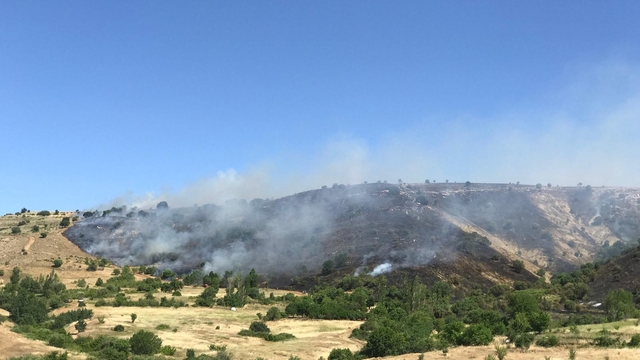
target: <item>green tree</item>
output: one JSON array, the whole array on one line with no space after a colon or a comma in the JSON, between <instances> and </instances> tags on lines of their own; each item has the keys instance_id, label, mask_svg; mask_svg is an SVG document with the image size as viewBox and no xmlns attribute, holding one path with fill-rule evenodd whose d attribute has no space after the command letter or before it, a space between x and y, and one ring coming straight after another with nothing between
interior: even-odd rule
<instances>
[{"instance_id":1,"label":"green tree","mask_svg":"<svg viewBox=\"0 0 640 360\"><path fill-rule=\"evenodd\" d=\"M607 311L607 316L610 321L615 321L620 320L624 318L630 317L633 313L635 309L633 301L633 294L629 292L622 289L616 289L609 292L606 299L604 304Z\"/></svg>"},{"instance_id":2,"label":"green tree","mask_svg":"<svg viewBox=\"0 0 640 360\"><path fill-rule=\"evenodd\" d=\"M473 324L466 328L465 328L460 337L458 342L460 345L471 346L476 346L489 345L493 340L493 334L491 330L483 324Z\"/></svg>"},{"instance_id":3,"label":"green tree","mask_svg":"<svg viewBox=\"0 0 640 360\"><path fill-rule=\"evenodd\" d=\"M403 347L405 340L403 334L385 326L381 326L373 331L369 336L367 342L361 351L362 354L369 357L382 357L392 355L399 353L399 349Z\"/></svg>"},{"instance_id":4,"label":"green tree","mask_svg":"<svg viewBox=\"0 0 640 360\"><path fill-rule=\"evenodd\" d=\"M279 320L282 316L280 309L274 306L269 309L264 317L264 320L267 321Z\"/></svg>"},{"instance_id":5,"label":"green tree","mask_svg":"<svg viewBox=\"0 0 640 360\"><path fill-rule=\"evenodd\" d=\"M525 266L523 261L519 260L514 260L512 265L515 272L520 273L525 269Z\"/></svg>"},{"instance_id":6,"label":"green tree","mask_svg":"<svg viewBox=\"0 0 640 360\"><path fill-rule=\"evenodd\" d=\"M264 322L258 321L254 322L252 322L249 329L250 330L254 332L263 333L268 333L271 331L270 330L267 325Z\"/></svg>"},{"instance_id":7,"label":"green tree","mask_svg":"<svg viewBox=\"0 0 640 360\"><path fill-rule=\"evenodd\" d=\"M79 320L75 325L75 327L78 332L84 332L86 329L87 324L86 323L84 320Z\"/></svg>"},{"instance_id":8,"label":"green tree","mask_svg":"<svg viewBox=\"0 0 640 360\"><path fill-rule=\"evenodd\" d=\"M346 348L342 349L332 349L328 357L328 360L355 360L357 359L350 349Z\"/></svg>"},{"instance_id":9,"label":"green tree","mask_svg":"<svg viewBox=\"0 0 640 360\"><path fill-rule=\"evenodd\" d=\"M131 322L134 323L137 318L137 314L133 313L131 315Z\"/></svg>"},{"instance_id":10,"label":"green tree","mask_svg":"<svg viewBox=\"0 0 640 360\"><path fill-rule=\"evenodd\" d=\"M53 267L58 268L62 266L63 262L62 260L58 258L53 261Z\"/></svg>"},{"instance_id":11,"label":"green tree","mask_svg":"<svg viewBox=\"0 0 640 360\"><path fill-rule=\"evenodd\" d=\"M551 318L549 314L543 311L539 311L529 314L528 319L532 330L538 332L536 333L541 333L549 328L551 322Z\"/></svg>"},{"instance_id":12,"label":"green tree","mask_svg":"<svg viewBox=\"0 0 640 360\"><path fill-rule=\"evenodd\" d=\"M13 284L18 284L20 280L20 276L21 272L19 268L18 267L14 267L12 270L12 273L10 277L10 283Z\"/></svg>"},{"instance_id":13,"label":"green tree","mask_svg":"<svg viewBox=\"0 0 640 360\"><path fill-rule=\"evenodd\" d=\"M8 310L10 314L9 318L14 322L21 325L31 325L44 322L47 318L48 309L45 303L42 299L37 297L32 293L21 288L17 293L9 298L8 305Z\"/></svg>"},{"instance_id":14,"label":"green tree","mask_svg":"<svg viewBox=\"0 0 640 360\"><path fill-rule=\"evenodd\" d=\"M258 280L259 282L258 276L255 270L255 269L252 268L249 274L245 278L245 285L247 289L253 288L257 288L258 286Z\"/></svg>"},{"instance_id":15,"label":"green tree","mask_svg":"<svg viewBox=\"0 0 640 360\"><path fill-rule=\"evenodd\" d=\"M70 224L70 218L68 217L64 217L59 224L59 226L65 228L69 226Z\"/></svg>"},{"instance_id":16,"label":"green tree","mask_svg":"<svg viewBox=\"0 0 640 360\"><path fill-rule=\"evenodd\" d=\"M100 278L98 278L95 284L95 286L98 286L99 287L104 285L104 281Z\"/></svg>"},{"instance_id":17,"label":"green tree","mask_svg":"<svg viewBox=\"0 0 640 360\"><path fill-rule=\"evenodd\" d=\"M328 260L324 262L322 266L322 270L321 274L324 275L328 275L333 272L334 265L334 261L332 260Z\"/></svg>"},{"instance_id":18,"label":"green tree","mask_svg":"<svg viewBox=\"0 0 640 360\"><path fill-rule=\"evenodd\" d=\"M141 330L131 336L129 343L131 347L131 352L136 355L152 355L158 353L162 345L162 340L156 335L152 332Z\"/></svg>"}]
</instances>

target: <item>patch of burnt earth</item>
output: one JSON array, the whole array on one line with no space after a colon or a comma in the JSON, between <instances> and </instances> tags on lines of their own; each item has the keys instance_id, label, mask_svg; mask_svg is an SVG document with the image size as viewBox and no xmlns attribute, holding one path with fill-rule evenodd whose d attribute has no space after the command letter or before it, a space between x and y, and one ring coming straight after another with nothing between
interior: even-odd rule
<instances>
[{"instance_id":1,"label":"patch of burnt earth","mask_svg":"<svg viewBox=\"0 0 640 360\"><path fill-rule=\"evenodd\" d=\"M634 293L634 298L638 299L640 295L640 247L636 247L626 251L619 257L606 262L598 267L595 278L590 285L592 290L594 300L599 301L604 301L608 292L612 290L620 288Z\"/></svg>"}]
</instances>

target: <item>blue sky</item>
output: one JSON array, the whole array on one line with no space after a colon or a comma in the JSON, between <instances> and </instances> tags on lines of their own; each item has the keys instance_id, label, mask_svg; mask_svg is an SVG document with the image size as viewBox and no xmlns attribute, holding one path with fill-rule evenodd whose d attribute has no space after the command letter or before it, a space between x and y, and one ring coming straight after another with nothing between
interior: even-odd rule
<instances>
[{"instance_id":1,"label":"blue sky","mask_svg":"<svg viewBox=\"0 0 640 360\"><path fill-rule=\"evenodd\" d=\"M86 209L114 201L129 202L166 198L217 202L228 196L278 196L334 182L354 183L384 179L423 182L425 178L457 180L573 184L579 182L611 185L640 186L637 162L640 151L632 135L640 134L638 101L640 92L640 3L633 1L540 1L536 2L422 1L256 1L252 2L70 1L61 2L7 1L0 3L0 109L2 168L0 179L0 212L15 212L24 206L31 209Z\"/></svg>"}]
</instances>

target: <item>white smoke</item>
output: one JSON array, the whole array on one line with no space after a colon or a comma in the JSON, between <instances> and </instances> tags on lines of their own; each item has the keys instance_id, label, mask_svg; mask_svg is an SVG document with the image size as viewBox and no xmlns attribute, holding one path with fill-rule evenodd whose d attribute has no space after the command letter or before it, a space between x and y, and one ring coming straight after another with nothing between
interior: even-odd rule
<instances>
[{"instance_id":1,"label":"white smoke","mask_svg":"<svg viewBox=\"0 0 640 360\"><path fill-rule=\"evenodd\" d=\"M383 274L390 272L393 270L393 265L390 263L384 263L375 267L373 271L368 274L374 277Z\"/></svg>"}]
</instances>

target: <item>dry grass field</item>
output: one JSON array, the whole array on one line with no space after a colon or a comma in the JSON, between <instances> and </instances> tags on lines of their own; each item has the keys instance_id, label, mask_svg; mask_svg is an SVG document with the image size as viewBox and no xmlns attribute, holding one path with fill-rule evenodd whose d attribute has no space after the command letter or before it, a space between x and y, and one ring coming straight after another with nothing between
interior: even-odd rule
<instances>
[{"instance_id":1,"label":"dry grass field","mask_svg":"<svg viewBox=\"0 0 640 360\"><path fill-rule=\"evenodd\" d=\"M177 347L176 358L184 358L187 349L192 348L198 353L216 354L208 349L210 344L225 345L239 359L254 359L259 356L268 359L288 359L292 354L304 359L316 359L321 356L326 357L332 348L338 347L358 350L363 342L349 338L352 329L361 324L355 321L320 321L301 319L286 319L268 324L274 332L287 332L295 335L296 339L284 342L268 342L258 338L243 337L236 334L242 329L247 329L252 321L256 321L258 312L265 314L269 306L250 304L234 312L226 308L211 308L188 307L184 308L94 307L94 301L87 301L87 307L94 310L94 317L87 322L87 330L82 336L105 334L126 338L139 329L155 331L163 340L163 344ZM17 266L26 274L37 276L51 272L53 259L60 258L65 262L55 271L67 288L75 288L78 280L85 279L89 287L93 287L98 278L105 280L112 276L115 266L109 266L94 272L86 271L85 258L93 259L60 234L64 229L57 227L63 216L74 216L76 213L62 213L58 215L40 216L33 213L0 217L0 269L4 270L4 276L0 278L0 282L7 283L13 267ZM41 354L58 350L39 341L31 340L10 331L11 322L4 322L0 327L0 358L4 359L27 354ZM176 298L190 304L194 304L194 298L202 292L202 287L187 287L181 291L183 296ZM28 224L21 226L21 234L11 234L11 228L24 219L30 220ZM263 289L268 294L272 292L278 297L290 291L274 289ZM75 309L76 302L51 313L56 314ZM125 326L125 332L115 332L111 330L117 323ZM127 294L131 299L135 300L145 295L140 293ZM130 313L136 313L138 317L135 323L131 323ZM168 325L170 330L157 330L158 325ZM31 232L32 225L38 225L40 229L38 233ZM85 358L84 354L72 354L71 358ZM76 333L72 323L67 330L71 333ZM39 233L47 231L47 238L41 238ZM100 324L97 317L104 317L104 323ZM8 315L3 309L1 315ZM135 275L141 279L146 276ZM304 295L295 291L295 295Z\"/></svg>"}]
</instances>

